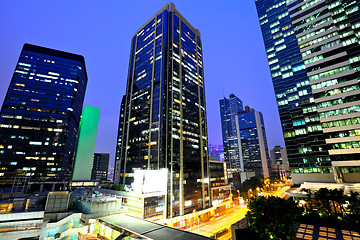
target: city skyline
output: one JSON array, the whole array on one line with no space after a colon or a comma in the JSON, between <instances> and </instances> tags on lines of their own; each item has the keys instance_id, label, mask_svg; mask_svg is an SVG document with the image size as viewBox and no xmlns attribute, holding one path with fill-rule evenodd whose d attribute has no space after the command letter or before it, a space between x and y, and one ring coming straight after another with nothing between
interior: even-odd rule
<instances>
[{"instance_id":1,"label":"city skyline","mask_svg":"<svg viewBox=\"0 0 360 240\"><path fill-rule=\"evenodd\" d=\"M0 73L0 103L4 100L5 92L9 84L21 46L26 42L70 52L75 52L84 56L89 76L89 83L84 104L100 107L101 111L96 152L109 152L111 165L114 161L118 120L122 95L125 93L125 87L128 64L129 50L131 46L130 38L135 32L151 15L168 2L160 1L155 3L140 2L143 4L136 4L136 10L140 17L134 18L130 21L125 20L131 16L130 10L135 8L135 3L119 4L120 3L97 4L91 2L85 5L78 3L73 4L71 9L67 8L65 4L49 4L41 1L33 4L1 3L0 29L5 33L0 45L3 54L0 58L2 66ZM209 144L221 144L221 129L218 99L231 93L235 94L251 106L263 112L268 133L269 149L278 144L284 146L278 113L270 75L268 69L267 60L256 12L255 3L251 1L241 4L234 1L230 10L227 5L221 6L214 4L191 3L190 2L175 2L176 8L201 30L203 42L206 85L205 85L208 121ZM222 43L228 41L224 34L232 29L241 29L232 33L240 41L232 47ZM11 12L18 12L19 17L13 20ZM217 19L206 18L207 14L217 15ZM78 17L69 19L63 16L73 15ZM24 27L23 22L28 23L32 28ZM240 69L238 73L226 69ZM245 31L248 36L242 36ZM101 87L105 85L110 87Z\"/></svg>"}]
</instances>

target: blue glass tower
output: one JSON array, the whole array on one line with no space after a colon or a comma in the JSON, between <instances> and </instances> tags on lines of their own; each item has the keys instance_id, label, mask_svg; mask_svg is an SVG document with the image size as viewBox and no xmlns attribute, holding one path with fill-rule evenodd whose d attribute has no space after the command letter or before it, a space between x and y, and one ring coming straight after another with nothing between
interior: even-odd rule
<instances>
[{"instance_id":1,"label":"blue glass tower","mask_svg":"<svg viewBox=\"0 0 360 240\"><path fill-rule=\"evenodd\" d=\"M87 83L87 78L84 59L82 56L32 45L26 43L23 48L1 110L0 123L0 184L13 184L14 177L24 177L31 181L66 181L70 179L77 141L77 137L81 112Z\"/></svg>"},{"instance_id":2,"label":"blue glass tower","mask_svg":"<svg viewBox=\"0 0 360 240\"><path fill-rule=\"evenodd\" d=\"M225 98L219 101L220 107L221 121L223 142L224 156L224 160L226 161L228 169L240 169L240 163L239 148L237 138L237 132L235 118L239 112L243 110L243 105L241 100L233 94L230 94L229 99Z\"/></svg>"},{"instance_id":3,"label":"blue glass tower","mask_svg":"<svg viewBox=\"0 0 360 240\"><path fill-rule=\"evenodd\" d=\"M241 174L241 182L245 181L249 177L257 175L261 175L269 179L269 168L268 170L270 164L268 150L264 121L262 113L249 108L247 105L244 110L240 112L236 117L237 139L239 147L239 151Z\"/></svg>"},{"instance_id":4,"label":"blue glass tower","mask_svg":"<svg viewBox=\"0 0 360 240\"><path fill-rule=\"evenodd\" d=\"M166 215L172 217L189 213L196 209L202 209L210 206L208 177L209 173L208 160L205 97L203 73L202 44L199 31L190 25L175 8L174 4L167 4L143 25L135 34L132 41L126 94L122 100L116 156L115 174L114 178L116 183L130 184L133 180L134 169L156 169L167 168L169 172Z\"/></svg>"}]
</instances>

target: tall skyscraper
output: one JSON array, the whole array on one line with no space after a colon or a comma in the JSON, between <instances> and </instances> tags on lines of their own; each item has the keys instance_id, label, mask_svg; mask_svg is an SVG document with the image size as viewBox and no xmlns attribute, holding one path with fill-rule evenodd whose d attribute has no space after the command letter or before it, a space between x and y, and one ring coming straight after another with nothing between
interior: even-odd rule
<instances>
[{"instance_id":1,"label":"tall skyscraper","mask_svg":"<svg viewBox=\"0 0 360 240\"><path fill-rule=\"evenodd\" d=\"M166 198L166 216L172 217L189 213L196 209L202 209L210 206L209 189L209 175L207 141L206 116L202 50L200 32L189 24L175 8L174 4L170 3L166 5L144 24L135 34L132 41L126 95L123 99L120 116L115 169L115 182L129 184L133 181L134 169L169 169L168 188Z\"/></svg>"},{"instance_id":2,"label":"tall skyscraper","mask_svg":"<svg viewBox=\"0 0 360 240\"><path fill-rule=\"evenodd\" d=\"M316 109L319 114L321 126L324 135L331 161L335 181L340 183L345 182L360 182L360 88L359 84L360 76L360 2L347 0L318 0L309 2L301 1L295 1L288 3L289 13L295 32L312 90Z\"/></svg>"},{"instance_id":3,"label":"tall skyscraper","mask_svg":"<svg viewBox=\"0 0 360 240\"><path fill-rule=\"evenodd\" d=\"M66 181L70 179L73 164L80 118L87 82L87 78L84 59L82 56L46 48L33 45L25 44L23 48L1 110L0 123L0 184L12 185L15 177L25 177L33 181Z\"/></svg>"},{"instance_id":4,"label":"tall skyscraper","mask_svg":"<svg viewBox=\"0 0 360 240\"><path fill-rule=\"evenodd\" d=\"M359 75L359 30L360 24L359 1L335 0L291 1L257 0L256 4L275 89L293 181L297 183L306 181L345 182L360 182L360 164L359 157L358 121Z\"/></svg>"},{"instance_id":5,"label":"tall skyscraper","mask_svg":"<svg viewBox=\"0 0 360 240\"><path fill-rule=\"evenodd\" d=\"M242 109L243 111L243 105L241 100L233 94L230 94L229 99L225 98L219 101L220 105L221 122L222 130L223 144L224 154L224 158L227 163L227 167L230 169L240 169L240 164L239 149L237 137L235 118Z\"/></svg>"},{"instance_id":6,"label":"tall skyscraper","mask_svg":"<svg viewBox=\"0 0 360 240\"><path fill-rule=\"evenodd\" d=\"M269 158L267 142L263 117L262 113L249 108L247 105L244 110L239 112L235 119L236 131L237 135L236 139L238 143L241 173L240 177L242 182L249 178L253 176L264 176L265 178L269 178Z\"/></svg>"},{"instance_id":7,"label":"tall skyscraper","mask_svg":"<svg viewBox=\"0 0 360 240\"><path fill-rule=\"evenodd\" d=\"M91 179L94 180L102 181L103 180L107 180L108 169L109 165L109 160L110 154L106 153L94 153L93 160L92 171L92 175Z\"/></svg>"},{"instance_id":8,"label":"tall skyscraper","mask_svg":"<svg viewBox=\"0 0 360 240\"><path fill-rule=\"evenodd\" d=\"M240 178L242 182L251 177L257 175L262 175L265 177L269 177L268 165L269 161L268 150L264 124L263 118L261 113L252 109L247 106L243 110L243 104L241 100L233 94L230 94L230 99L225 98L220 100L220 107L222 130L224 153L224 157L229 169L231 169L231 173L241 173Z\"/></svg>"}]
</instances>

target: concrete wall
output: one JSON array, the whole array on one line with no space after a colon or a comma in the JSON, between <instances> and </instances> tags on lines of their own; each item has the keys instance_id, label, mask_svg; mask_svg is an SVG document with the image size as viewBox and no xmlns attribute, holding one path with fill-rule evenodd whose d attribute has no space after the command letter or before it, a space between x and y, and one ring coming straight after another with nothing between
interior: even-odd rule
<instances>
[{"instance_id":1,"label":"concrete wall","mask_svg":"<svg viewBox=\"0 0 360 240\"><path fill-rule=\"evenodd\" d=\"M320 182L335 183L333 173L297 173L299 174L292 173L291 176L292 176L292 180L294 184L301 184L305 182Z\"/></svg>"},{"instance_id":2,"label":"concrete wall","mask_svg":"<svg viewBox=\"0 0 360 240\"><path fill-rule=\"evenodd\" d=\"M344 182L347 183L359 183L360 181L360 173L343 173Z\"/></svg>"}]
</instances>

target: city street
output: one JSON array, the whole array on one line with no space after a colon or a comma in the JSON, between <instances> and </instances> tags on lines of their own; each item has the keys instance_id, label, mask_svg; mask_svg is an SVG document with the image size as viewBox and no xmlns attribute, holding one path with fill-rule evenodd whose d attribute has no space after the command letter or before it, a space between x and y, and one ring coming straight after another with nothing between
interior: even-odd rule
<instances>
[{"instance_id":1,"label":"city street","mask_svg":"<svg viewBox=\"0 0 360 240\"><path fill-rule=\"evenodd\" d=\"M231 225L240 220L244 218L248 210L246 204L238 205L240 204L234 204L235 212L228 213L219 216L215 218L210 219L210 221L203 223L201 223L199 227L196 225L188 229L189 231L200 234L206 236L210 236L215 233L226 228L230 231L216 239L226 240L231 238ZM282 198L287 198L286 192L290 187L283 184L278 184L280 185L276 185L277 189L270 192L264 192L264 196L270 196L268 195L276 196Z\"/></svg>"},{"instance_id":2,"label":"city street","mask_svg":"<svg viewBox=\"0 0 360 240\"><path fill-rule=\"evenodd\" d=\"M248 209L247 208L245 204L240 205L236 204L235 205L235 212L233 212L214 218L209 221L205 223L200 224L200 227L196 226L190 229L189 230L189 231L200 234L205 236L209 236L225 228L226 228L230 229L231 225L245 217L245 215ZM231 236L231 232L229 231L228 233L223 235L221 239L227 239ZM227 238L223 237L228 236Z\"/></svg>"}]
</instances>

